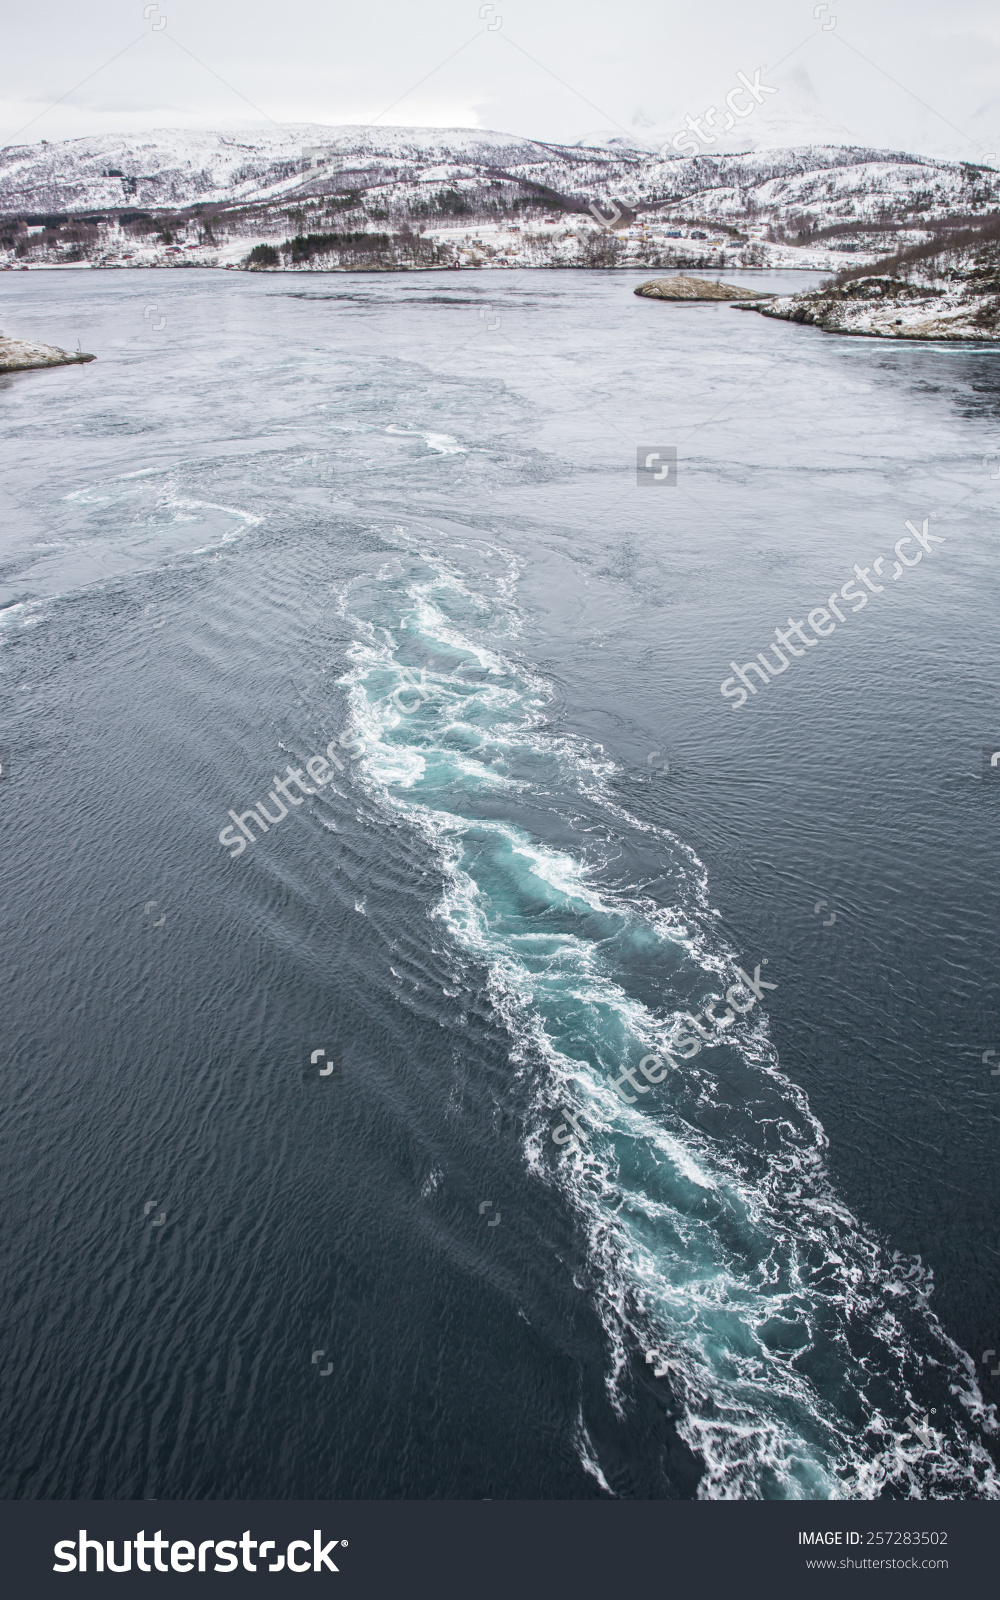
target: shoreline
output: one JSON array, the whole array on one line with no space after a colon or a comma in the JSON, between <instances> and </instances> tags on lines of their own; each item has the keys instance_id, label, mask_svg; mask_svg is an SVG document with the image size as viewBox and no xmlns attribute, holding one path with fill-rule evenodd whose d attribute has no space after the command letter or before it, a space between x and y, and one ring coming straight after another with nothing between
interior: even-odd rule
<instances>
[{"instance_id":1,"label":"shoreline","mask_svg":"<svg viewBox=\"0 0 1000 1600\"><path fill-rule=\"evenodd\" d=\"M104 264L85 262L81 263L48 263L17 267L0 267L0 272L28 272L160 270L202 270L235 271L265 275L313 275L359 273L383 275L394 273L472 271L511 272L569 270L608 274L649 271L648 266L632 264L597 266L574 262L554 262L523 264L479 263L438 265L395 265L384 267L247 267L232 263L204 262L161 262ZM794 271L829 275L830 268L810 266L709 266L671 268L675 274L716 272L765 273Z\"/></svg>"}]
</instances>

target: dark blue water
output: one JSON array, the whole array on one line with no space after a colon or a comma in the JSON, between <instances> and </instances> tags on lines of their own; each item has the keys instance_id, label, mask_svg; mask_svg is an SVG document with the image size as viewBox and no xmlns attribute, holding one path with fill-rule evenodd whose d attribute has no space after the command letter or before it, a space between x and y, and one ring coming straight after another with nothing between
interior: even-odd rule
<instances>
[{"instance_id":1,"label":"dark blue water","mask_svg":"<svg viewBox=\"0 0 1000 1600\"><path fill-rule=\"evenodd\" d=\"M720 307L638 300L632 274L559 272L297 276L175 272L10 274L0 286L5 330L97 353L93 365L0 379L5 501L0 578L0 813L4 866L3 1495L9 1497L997 1497L997 1382L982 1351L1000 1345L998 1127L996 948L1000 779L982 777L982 746L1000 746L995 655L1000 493L998 352L838 339ZM721 683L829 597L787 667L737 708ZM636 484L636 451L678 448L677 484Z\"/></svg>"}]
</instances>

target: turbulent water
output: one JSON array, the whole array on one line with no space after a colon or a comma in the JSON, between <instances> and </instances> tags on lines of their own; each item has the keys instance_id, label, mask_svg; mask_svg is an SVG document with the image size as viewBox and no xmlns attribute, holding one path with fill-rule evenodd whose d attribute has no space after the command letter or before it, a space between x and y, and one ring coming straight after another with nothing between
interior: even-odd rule
<instances>
[{"instance_id":1,"label":"turbulent water","mask_svg":"<svg viewBox=\"0 0 1000 1600\"><path fill-rule=\"evenodd\" d=\"M7 1496L662 1496L678 1498L998 1497L995 1381L979 1356L997 1328L996 1088L980 1056L990 1039L996 795L978 767L992 728L989 625L998 503L979 459L996 439L996 355L839 341L716 306L668 306L635 299L630 273L291 276L36 274L4 283L4 327L98 353L92 367L19 376L0 388L8 482L0 643L8 983L4 1337L13 1375L3 1394ZM718 686L741 663L929 514L943 541L897 587L735 711ZM678 484L636 484L636 449L678 446Z\"/></svg>"}]
</instances>

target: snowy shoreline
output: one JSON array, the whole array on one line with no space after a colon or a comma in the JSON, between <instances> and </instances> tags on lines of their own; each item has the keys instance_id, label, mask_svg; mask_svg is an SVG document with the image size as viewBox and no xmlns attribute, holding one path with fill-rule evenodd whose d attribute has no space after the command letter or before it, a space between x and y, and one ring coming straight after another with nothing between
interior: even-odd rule
<instances>
[{"instance_id":1,"label":"snowy shoreline","mask_svg":"<svg viewBox=\"0 0 1000 1600\"><path fill-rule=\"evenodd\" d=\"M938 268L928 267L914 279L903 264L895 272L870 275L789 296L739 306L772 318L818 327L824 332L910 341L989 344L1000 342L1000 281L997 245L990 245L948 257Z\"/></svg>"}]
</instances>

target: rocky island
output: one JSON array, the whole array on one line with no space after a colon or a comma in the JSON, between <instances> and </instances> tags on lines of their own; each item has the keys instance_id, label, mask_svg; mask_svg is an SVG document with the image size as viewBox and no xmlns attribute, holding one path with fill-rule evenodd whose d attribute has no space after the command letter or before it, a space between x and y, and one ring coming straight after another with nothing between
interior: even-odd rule
<instances>
[{"instance_id":1,"label":"rocky island","mask_svg":"<svg viewBox=\"0 0 1000 1600\"><path fill-rule=\"evenodd\" d=\"M15 339L0 333L0 374L5 373L93 361L96 356L81 351L68 352L60 348L35 342Z\"/></svg>"},{"instance_id":2,"label":"rocky island","mask_svg":"<svg viewBox=\"0 0 1000 1600\"><path fill-rule=\"evenodd\" d=\"M751 301L772 298L760 291L689 277L676 276L648 280L634 289L636 296L674 301L694 302L703 301Z\"/></svg>"}]
</instances>

